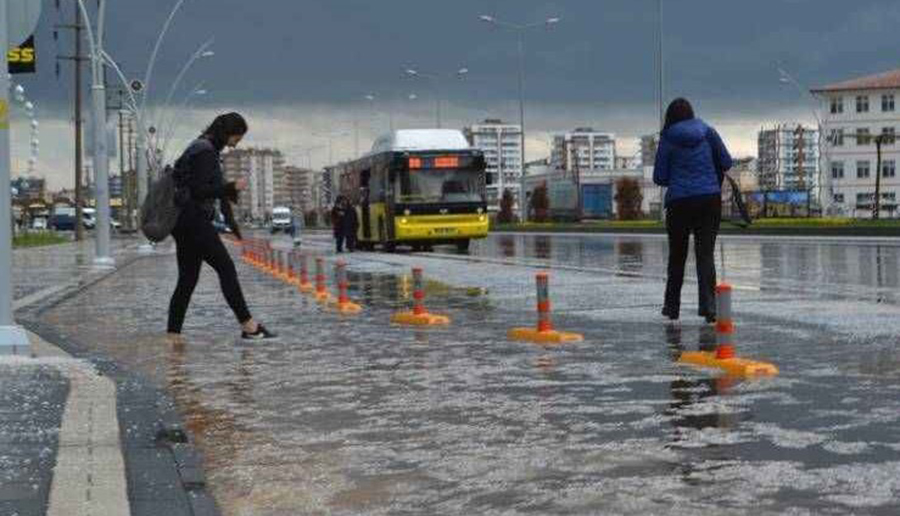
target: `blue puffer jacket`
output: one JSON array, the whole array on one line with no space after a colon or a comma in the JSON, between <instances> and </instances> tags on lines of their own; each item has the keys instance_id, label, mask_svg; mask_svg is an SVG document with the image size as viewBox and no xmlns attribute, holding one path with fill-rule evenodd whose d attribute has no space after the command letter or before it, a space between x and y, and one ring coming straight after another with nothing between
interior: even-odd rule
<instances>
[{"instance_id":1,"label":"blue puffer jacket","mask_svg":"<svg viewBox=\"0 0 900 516\"><path fill-rule=\"evenodd\" d=\"M654 172L654 183L660 186L668 187L665 200L666 207L676 200L699 196L720 194L724 173L732 167L732 159L717 132L700 119L692 119L677 123L663 131L656 158Z\"/></svg>"}]
</instances>

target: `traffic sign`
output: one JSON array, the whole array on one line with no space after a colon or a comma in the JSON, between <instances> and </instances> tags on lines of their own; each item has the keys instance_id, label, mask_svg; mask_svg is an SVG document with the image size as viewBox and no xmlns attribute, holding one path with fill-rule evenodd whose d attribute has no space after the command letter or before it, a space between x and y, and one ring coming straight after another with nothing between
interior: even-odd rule
<instances>
[{"instance_id":1,"label":"traffic sign","mask_svg":"<svg viewBox=\"0 0 900 516\"><path fill-rule=\"evenodd\" d=\"M42 2L33 0L7 0L8 8L8 45L10 48L17 47L26 41L34 32L37 26L41 11Z\"/></svg>"},{"instance_id":2,"label":"traffic sign","mask_svg":"<svg viewBox=\"0 0 900 516\"><path fill-rule=\"evenodd\" d=\"M36 55L34 41L34 36L32 35L21 46L12 46L8 52L9 74L15 74L36 73Z\"/></svg>"}]
</instances>

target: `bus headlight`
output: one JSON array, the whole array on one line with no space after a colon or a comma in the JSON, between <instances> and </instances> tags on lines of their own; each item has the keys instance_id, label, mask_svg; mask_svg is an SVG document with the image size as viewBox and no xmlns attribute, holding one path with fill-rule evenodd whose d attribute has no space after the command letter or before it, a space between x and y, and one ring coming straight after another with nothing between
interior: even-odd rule
<instances>
[{"instance_id":1,"label":"bus headlight","mask_svg":"<svg viewBox=\"0 0 900 516\"><path fill-rule=\"evenodd\" d=\"M485 222L486 219L484 215L480 215L482 216L479 216L479 222Z\"/></svg>"},{"instance_id":2,"label":"bus headlight","mask_svg":"<svg viewBox=\"0 0 900 516\"><path fill-rule=\"evenodd\" d=\"M407 224L408 220L405 218L401 218L400 223L404 225Z\"/></svg>"}]
</instances>

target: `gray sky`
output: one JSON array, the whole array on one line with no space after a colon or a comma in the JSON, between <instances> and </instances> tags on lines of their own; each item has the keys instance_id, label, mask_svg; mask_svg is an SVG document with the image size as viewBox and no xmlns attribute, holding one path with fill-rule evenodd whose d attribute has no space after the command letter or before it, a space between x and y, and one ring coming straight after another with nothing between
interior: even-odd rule
<instances>
[{"instance_id":1,"label":"gray sky","mask_svg":"<svg viewBox=\"0 0 900 516\"><path fill-rule=\"evenodd\" d=\"M458 127L489 116L516 121L516 41L513 33L494 29L476 19L483 12L518 24L559 16L563 20L551 30L537 28L527 33L527 94L530 159L546 154L548 133L585 125L618 134L620 155L634 152L634 137L653 131L656 123L657 0L265 0L186 0L164 44L151 86L152 100L162 100L182 64L201 43L214 36L216 56L199 62L186 79L177 100L201 80L210 93L193 104L197 109L179 114L174 149L200 130L215 112L231 108L246 113L251 125L250 144L280 146L296 164L306 164L303 148L319 145L310 157L314 166L328 161L327 140L314 133L346 132L333 140L333 158L349 158L355 150L354 121L359 128L361 149L367 149L373 136L387 129L389 112L400 127L434 125L434 83L405 77L402 70L411 66L434 73L450 73L464 65L471 70L466 78L438 80L445 113L445 126ZM717 125L736 154L755 154L755 131L763 124L779 121L812 121L810 100L778 80L777 62L805 85L817 85L899 67L896 26L900 25L900 2L890 0L665 0L666 98L684 94L694 102L700 116ZM42 124L40 172L56 187L72 183L71 64L63 62L60 80L54 74L56 54L71 52L71 34L62 31L56 43L51 35L55 23L71 23L73 0L61 0L64 10L58 14L52 0L46 0L38 38L39 74L19 77L39 109ZM107 47L129 76L142 75L155 39L175 0L119 0L110 2ZM14 137L18 156L26 155L25 135ZM379 97L372 105L362 99L368 92ZM408 93L417 93L417 101L406 100Z\"/></svg>"}]
</instances>

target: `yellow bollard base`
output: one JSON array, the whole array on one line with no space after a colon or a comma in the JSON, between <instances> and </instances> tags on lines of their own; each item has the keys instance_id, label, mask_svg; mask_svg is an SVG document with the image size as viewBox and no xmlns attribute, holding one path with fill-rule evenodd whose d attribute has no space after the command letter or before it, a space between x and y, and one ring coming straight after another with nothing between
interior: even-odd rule
<instances>
[{"instance_id":1,"label":"yellow bollard base","mask_svg":"<svg viewBox=\"0 0 900 516\"><path fill-rule=\"evenodd\" d=\"M416 314L412 312L402 312L392 315L391 322L396 324L416 326L427 326L446 325L450 323L449 317L427 313L423 314Z\"/></svg>"},{"instance_id":2,"label":"yellow bollard base","mask_svg":"<svg viewBox=\"0 0 900 516\"><path fill-rule=\"evenodd\" d=\"M779 371L775 365L769 363L736 357L725 359L718 359L714 352L693 351L682 353L679 362L685 364L702 367L719 369L725 371L728 375L744 377L763 376L773 376L778 375Z\"/></svg>"},{"instance_id":3,"label":"yellow bollard base","mask_svg":"<svg viewBox=\"0 0 900 516\"><path fill-rule=\"evenodd\" d=\"M512 340L523 341L545 344L553 344L569 342L579 342L584 340L583 335L575 333L560 332L555 330L545 331L539 331L534 328L515 328L508 331L508 338Z\"/></svg>"},{"instance_id":4,"label":"yellow bollard base","mask_svg":"<svg viewBox=\"0 0 900 516\"><path fill-rule=\"evenodd\" d=\"M298 286L300 292L305 293L310 293L314 291L314 285L311 283L299 283Z\"/></svg>"},{"instance_id":5,"label":"yellow bollard base","mask_svg":"<svg viewBox=\"0 0 900 516\"><path fill-rule=\"evenodd\" d=\"M362 306L358 304L348 301L343 303L339 302L334 298L333 298L328 302L331 307L344 314L356 314L362 312Z\"/></svg>"},{"instance_id":6,"label":"yellow bollard base","mask_svg":"<svg viewBox=\"0 0 900 516\"><path fill-rule=\"evenodd\" d=\"M329 293L315 293L315 298L318 303L324 304L331 303L336 301L334 297Z\"/></svg>"}]
</instances>

